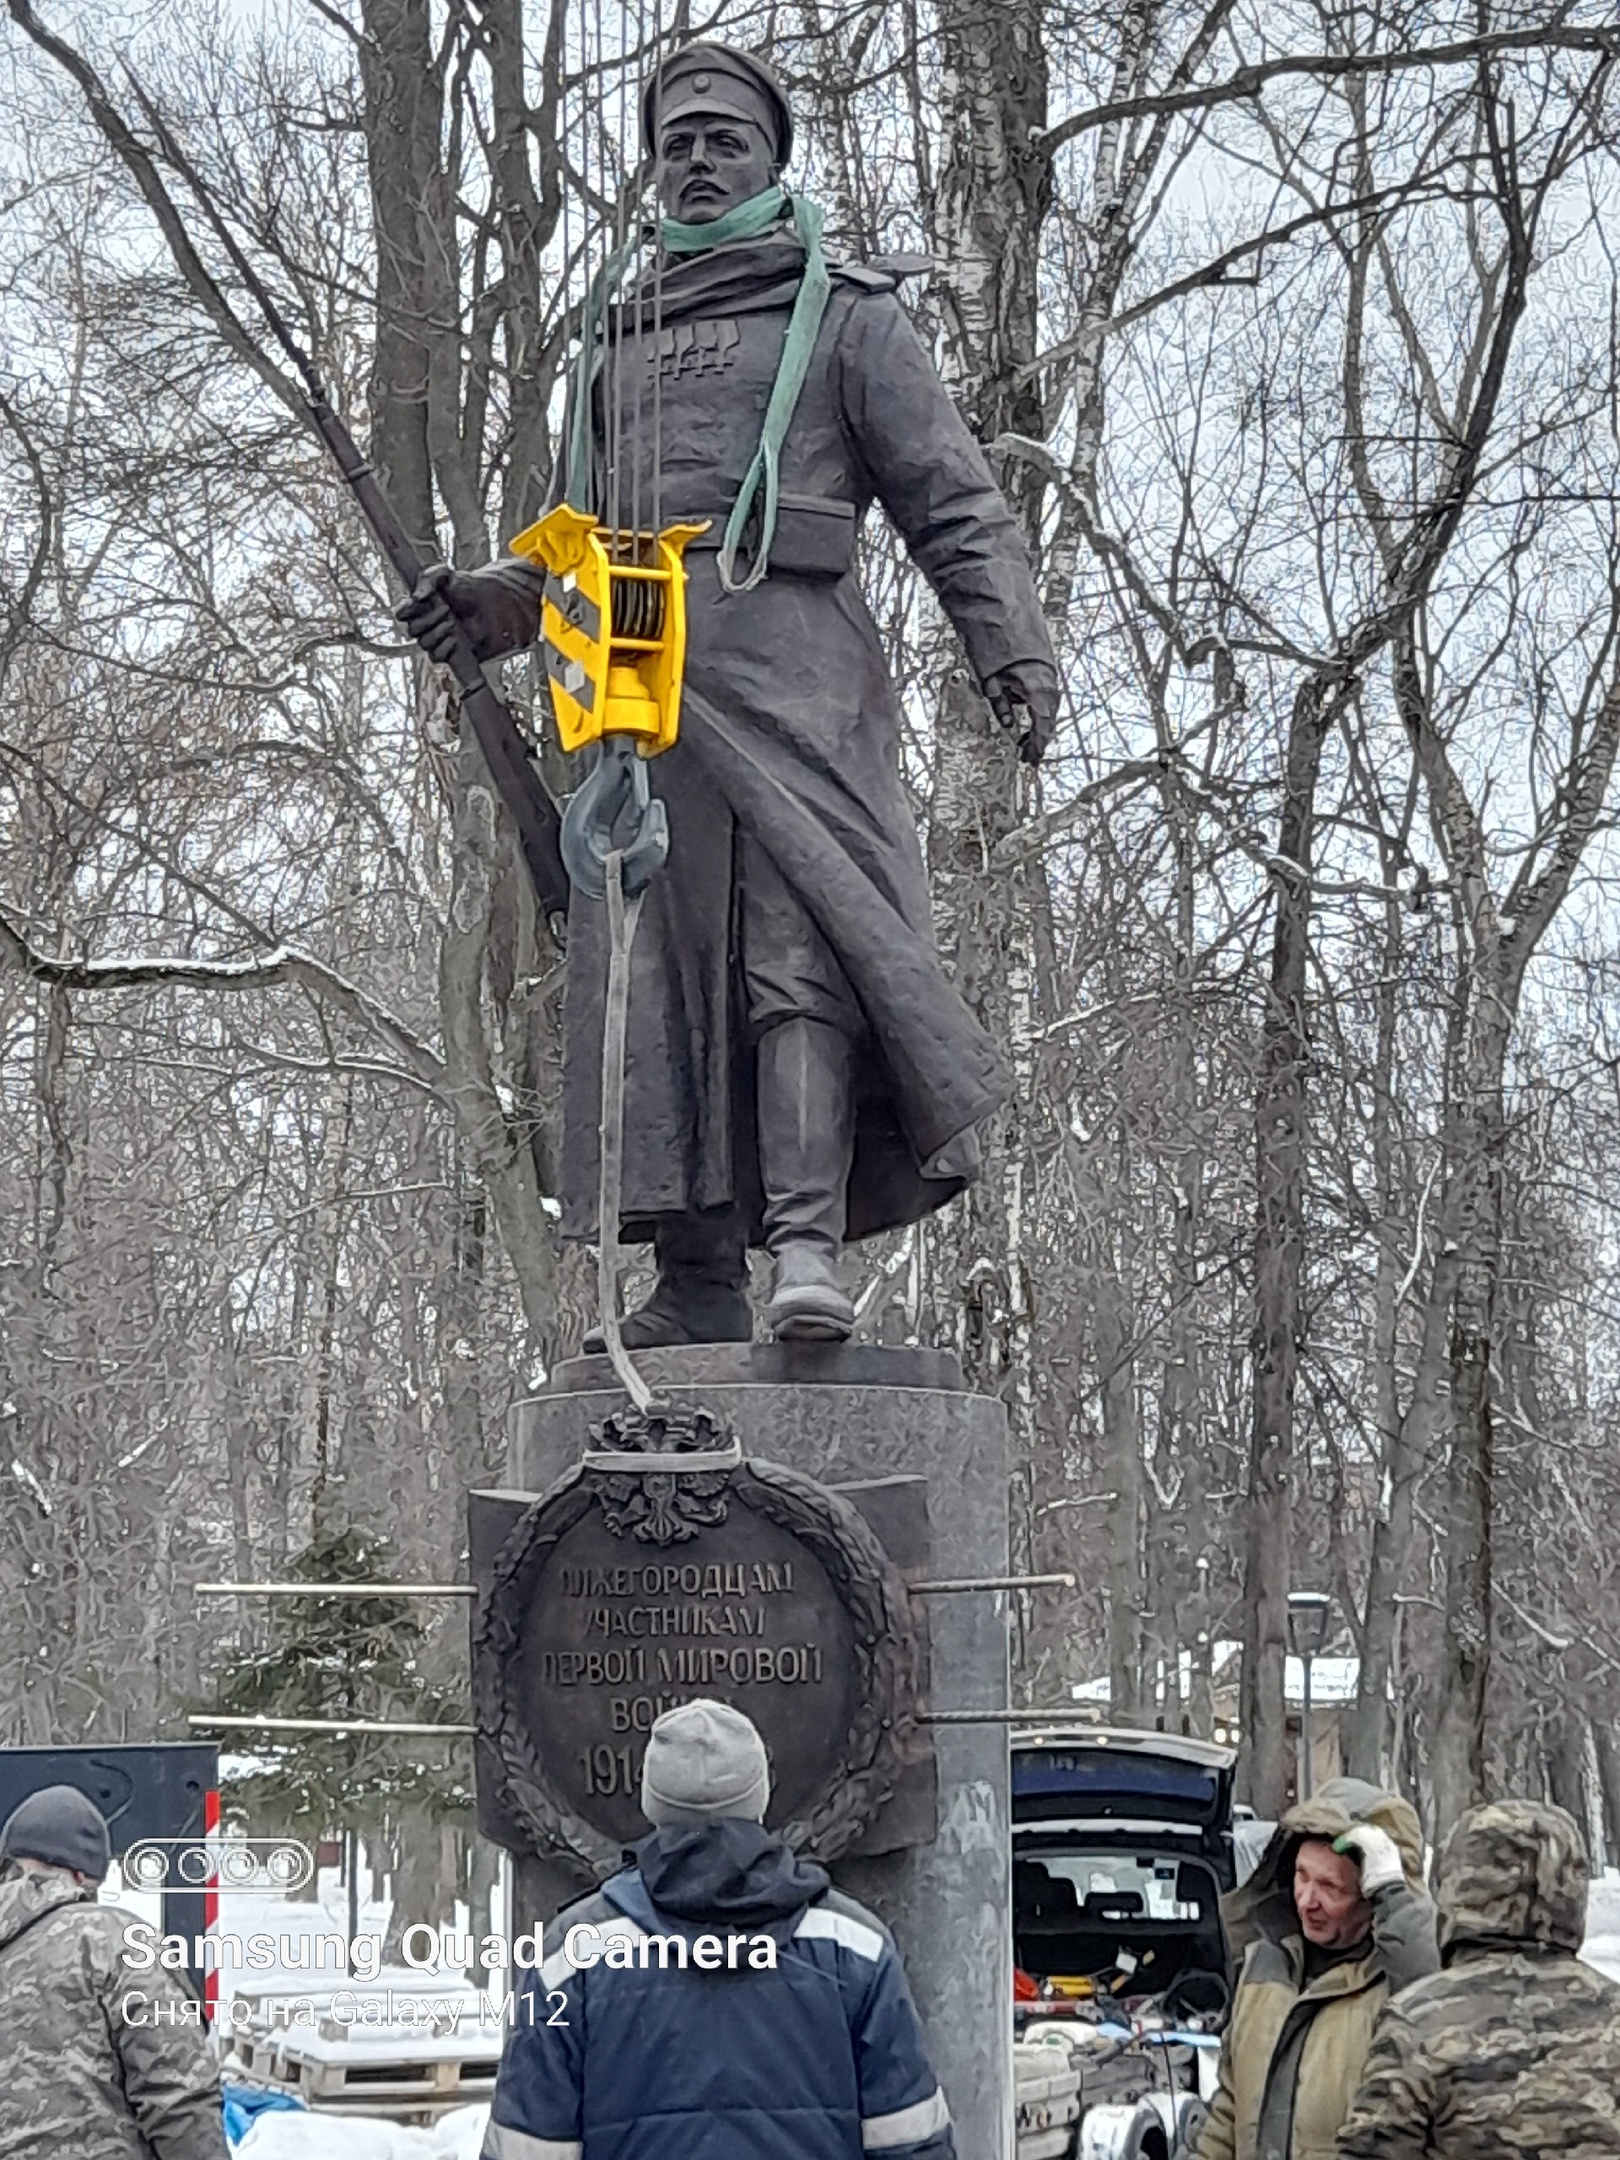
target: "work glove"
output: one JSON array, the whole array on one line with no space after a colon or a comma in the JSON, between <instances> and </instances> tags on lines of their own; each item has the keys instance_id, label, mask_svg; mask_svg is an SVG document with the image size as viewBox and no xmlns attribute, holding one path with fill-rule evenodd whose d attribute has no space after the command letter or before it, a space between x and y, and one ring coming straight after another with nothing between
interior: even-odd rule
<instances>
[{"instance_id":1,"label":"work glove","mask_svg":"<svg viewBox=\"0 0 1620 2160\"><path fill-rule=\"evenodd\" d=\"M1405 1884L1405 1870L1398 1848L1387 1832L1373 1825L1361 1824L1353 1827L1334 1841L1333 1851L1356 1858L1359 1867L1362 1894L1370 1900L1381 1889Z\"/></svg>"},{"instance_id":2,"label":"work glove","mask_svg":"<svg viewBox=\"0 0 1620 2160\"><path fill-rule=\"evenodd\" d=\"M990 676L983 686L984 694L1000 724L1015 738L1019 760L1031 766L1039 765L1053 737L1060 705L1061 689L1057 671L1048 662L1019 662Z\"/></svg>"},{"instance_id":3,"label":"work glove","mask_svg":"<svg viewBox=\"0 0 1620 2160\"><path fill-rule=\"evenodd\" d=\"M480 663L520 650L537 636L537 614L534 604L493 573L460 572L441 562L425 569L410 597L395 611L395 618L432 659L442 664L448 661L459 630L466 634Z\"/></svg>"}]
</instances>

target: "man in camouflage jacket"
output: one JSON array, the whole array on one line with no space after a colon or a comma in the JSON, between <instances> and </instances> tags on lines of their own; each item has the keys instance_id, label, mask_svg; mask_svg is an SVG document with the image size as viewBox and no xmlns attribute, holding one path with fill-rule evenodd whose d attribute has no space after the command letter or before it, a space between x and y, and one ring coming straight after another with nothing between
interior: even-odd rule
<instances>
[{"instance_id":1,"label":"man in camouflage jacket","mask_svg":"<svg viewBox=\"0 0 1620 2160\"><path fill-rule=\"evenodd\" d=\"M127 1916L94 1900L110 1858L107 1826L91 1802L74 1788L59 1786L29 1796L0 1829L0 2160L227 2160L219 2075L204 2037L199 2005L161 1967L140 1975L126 1971L120 1949Z\"/></svg>"},{"instance_id":2,"label":"man in camouflage jacket","mask_svg":"<svg viewBox=\"0 0 1620 2160\"><path fill-rule=\"evenodd\" d=\"M1586 1925L1587 1867L1582 1838L1572 1817L1557 1807L1514 1799L1474 1809L1459 1820L1440 1855L1438 1893L1443 1969L1392 1999L1375 2033L1365 2077L1339 2141L1338 2160L1540 2160L1607 2160L1620 2153L1620 1987L1578 1960Z\"/></svg>"}]
</instances>

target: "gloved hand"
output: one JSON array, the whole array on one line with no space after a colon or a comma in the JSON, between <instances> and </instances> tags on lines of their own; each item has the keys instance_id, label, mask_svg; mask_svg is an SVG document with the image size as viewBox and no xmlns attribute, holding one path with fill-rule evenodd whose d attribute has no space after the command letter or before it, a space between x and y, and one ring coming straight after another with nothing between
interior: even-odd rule
<instances>
[{"instance_id":1,"label":"gloved hand","mask_svg":"<svg viewBox=\"0 0 1620 2160\"><path fill-rule=\"evenodd\" d=\"M1019 759L1030 766L1039 765L1054 734L1062 692L1056 670L1046 662L1020 662L989 677L982 689L1000 724L1015 737Z\"/></svg>"},{"instance_id":2,"label":"gloved hand","mask_svg":"<svg viewBox=\"0 0 1620 2160\"><path fill-rule=\"evenodd\" d=\"M1375 1825L1361 1824L1353 1827L1334 1841L1333 1851L1354 1857L1359 1865L1362 1894L1369 1899L1380 1889L1405 1884L1405 1870L1397 1845L1389 1834Z\"/></svg>"},{"instance_id":3,"label":"gloved hand","mask_svg":"<svg viewBox=\"0 0 1620 2160\"><path fill-rule=\"evenodd\" d=\"M533 606L496 575L461 572L441 563L426 568L411 595L395 612L395 618L434 661L447 663L459 628L466 633L480 662L506 655L533 641L537 628Z\"/></svg>"}]
</instances>

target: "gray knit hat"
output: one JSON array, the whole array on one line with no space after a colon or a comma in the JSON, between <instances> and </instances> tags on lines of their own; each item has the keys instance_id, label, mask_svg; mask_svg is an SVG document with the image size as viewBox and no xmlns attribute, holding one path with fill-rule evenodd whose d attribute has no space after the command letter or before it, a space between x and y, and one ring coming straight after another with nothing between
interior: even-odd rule
<instances>
[{"instance_id":1,"label":"gray knit hat","mask_svg":"<svg viewBox=\"0 0 1620 2160\"><path fill-rule=\"evenodd\" d=\"M642 1773L642 1810L654 1827L686 1819L707 1820L731 1817L763 1822L770 1795L770 1771L764 1745L754 1724L741 1712L724 1702L699 1698L663 1713L651 1727Z\"/></svg>"},{"instance_id":2,"label":"gray knit hat","mask_svg":"<svg viewBox=\"0 0 1620 2160\"><path fill-rule=\"evenodd\" d=\"M26 1857L78 1872L98 1883L106 1876L112 1855L107 1822L93 1802L75 1787L59 1783L36 1792L21 1802L0 1828L0 1861Z\"/></svg>"}]
</instances>

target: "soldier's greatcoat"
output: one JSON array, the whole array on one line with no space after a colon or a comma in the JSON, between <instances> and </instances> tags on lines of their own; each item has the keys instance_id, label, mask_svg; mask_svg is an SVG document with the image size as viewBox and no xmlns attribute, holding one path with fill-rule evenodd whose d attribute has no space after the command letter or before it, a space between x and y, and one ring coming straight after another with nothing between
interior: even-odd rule
<instances>
[{"instance_id":1,"label":"soldier's greatcoat","mask_svg":"<svg viewBox=\"0 0 1620 2160\"><path fill-rule=\"evenodd\" d=\"M1564 1811L1521 1800L1480 1807L1462 1818L1440 1856L1438 1894L1443 1971L1412 1986L1389 2005L1375 2033L1364 2081L1340 2140L1337 2160L1611 2160L1620 2153L1620 1987L1577 1958L1586 1927L1587 1872L1579 1831Z\"/></svg>"},{"instance_id":2,"label":"soldier's greatcoat","mask_svg":"<svg viewBox=\"0 0 1620 2160\"><path fill-rule=\"evenodd\" d=\"M162 1967L138 1972L125 1962L122 1939L130 1915L99 1903L68 1876L28 1871L0 1881L0 2160L227 2160L219 2074L204 2037L197 2004Z\"/></svg>"},{"instance_id":3,"label":"soldier's greatcoat","mask_svg":"<svg viewBox=\"0 0 1620 2160\"><path fill-rule=\"evenodd\" d=\"M722 592L714 551L759 437L804 259L789 235L721 247L670 266L659 290L615 311L592 401L605 513L628 524L712 518L712 530L690 555L687 687L679 744L650 768L671 820L671 862L648 893L634 960L626 1112L625 1234L645 1236L654 1217L739 1206L758 1227L751 1054L737 949L744 855L757 845L793 890L846 976L866 1026L848 1223L852 1237L913 1219L954 1195L975 1166L974 1129L1006 1096L1002 1058L946 977L937 954L913 805L900 778L899 709L880 638L854 570L855 534L874 501L888 514L943 603L980 683L1014 663L1051 662L1051 649L1018 525L899 301L892 276L867 268L834 268L832 294L783 454L781 513L768 578L748 594ZM576 899L570 916L563 1158L565 1232L594 1235L605 924L599 906Z\"/></svg>"}]
</instances>

